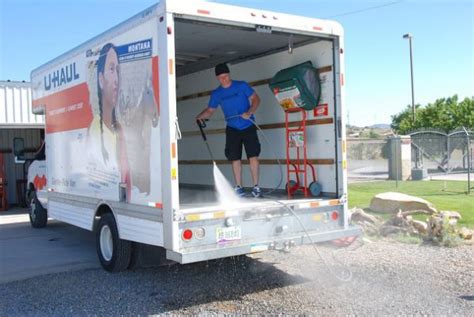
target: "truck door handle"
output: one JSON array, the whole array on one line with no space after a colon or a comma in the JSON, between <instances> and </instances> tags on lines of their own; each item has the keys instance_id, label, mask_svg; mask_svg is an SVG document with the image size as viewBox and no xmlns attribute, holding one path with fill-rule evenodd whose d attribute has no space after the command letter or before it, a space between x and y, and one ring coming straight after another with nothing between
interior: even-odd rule
<instances>
[{"instance_id":1,"label":"truck door handle","mask_svg":"<svg viewBox=\"0 0 474 317\"><path fill-rule=\"evenodd\" d=\"M176 134L176 138L177 140L181 140L182 139L182 135L179 125L178 119L177 116L175 122Z\"/></svg>"}]
</instances>

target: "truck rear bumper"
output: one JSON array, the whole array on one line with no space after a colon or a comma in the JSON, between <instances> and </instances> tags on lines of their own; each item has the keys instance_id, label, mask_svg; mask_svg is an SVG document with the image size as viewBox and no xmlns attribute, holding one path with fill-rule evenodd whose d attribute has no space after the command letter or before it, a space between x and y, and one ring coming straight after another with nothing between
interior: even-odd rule
<instances>
[{"instance_id":1,"label":"truck rear bumper","mask_svg":"<svg viewBox=\"0 0 474 317\"><path fill-rule=\"evenodd\" d=\"M358 236L362 233L359 227L351 226L347 229L344 229L321 232L312 232L309 234L311 241L305 233L291 236L278 237L274 237L270 239L261 241L242 241L217 245L213 247L207 246L184 249L180 252L167 250L166 255L167 259L183 264L240 255L260 252L270 250L288 250L295 246L307 244L314 242L321 242L339 239L352 236Z\"/></svg>"}]
</instances>

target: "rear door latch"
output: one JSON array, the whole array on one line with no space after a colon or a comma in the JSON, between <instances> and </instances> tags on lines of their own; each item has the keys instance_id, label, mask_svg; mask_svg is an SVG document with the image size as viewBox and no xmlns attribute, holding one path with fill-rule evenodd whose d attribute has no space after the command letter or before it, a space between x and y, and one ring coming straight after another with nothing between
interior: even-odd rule
<instances>
[{"instance_id":1,"label":"rear door latch","mask_svg":"<svg viewBox=\"0 0 474 317\"><path fill-rule=\"evenodd\" d=\"M272 33L272 27L270 26L260 25L256 25L256 31L260 33L268 33L268 34Z\"/></svg>"}]
</instances>

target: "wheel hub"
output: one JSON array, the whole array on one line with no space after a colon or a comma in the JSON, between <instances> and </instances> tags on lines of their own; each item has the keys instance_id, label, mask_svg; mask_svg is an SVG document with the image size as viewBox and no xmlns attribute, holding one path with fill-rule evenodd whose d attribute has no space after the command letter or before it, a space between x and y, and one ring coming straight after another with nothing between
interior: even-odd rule
<instances>
[{"instance_id":1,"label":"wheel hub","mask_svg":"<svg viewBox=\"0 0 474 317\"><path fill-rule=\"evenodd\" d=\"M112 259L113 251L113 244L112 233L109 226L106 225L101 228L100 235L100 248L102 255L106 261L110 261Z\"/></svg>"},{"instance_id":2,"label":"wheel hub","mask_svg":"<svg viewBox=\"0 0 474 317\"><path fill-rule=\"evenodd\" d=\"M30 215L33 222L36 220L36 206L34 200L32 200L30 204Z\"/></svg>"}]
</instances>

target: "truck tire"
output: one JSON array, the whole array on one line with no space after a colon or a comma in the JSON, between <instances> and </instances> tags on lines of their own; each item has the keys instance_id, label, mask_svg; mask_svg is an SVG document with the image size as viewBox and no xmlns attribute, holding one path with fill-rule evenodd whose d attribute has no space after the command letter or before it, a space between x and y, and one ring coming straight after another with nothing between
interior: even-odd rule
<instances>
[{"instance_id":1,"label":"truck tire","mask_svg":"<svg viewBox=\"0 0 474 317\"><path fill-rule=\"evenodd\" d=\"M103 215L102 214L96 229L96 249L101 264L104 269L110 272L118 272L126 270L129 265L131 257L131 242L129 241L120 239L118 233L116 222L113 214L108 213Z\"/></svg>"},{"instance_id":2,"label":"truck tire","mask_svg":"<svg viewBox=\"0 0 474 317\"><path fill-rule=\"evenodd\" d=\"M33 198L33 195L35 195L35 190L34 185L30 184L27 188L25 192L25 201L27 206L29 207Z\"/></svg>"},{"instance_id":3,"label":"truck tire","mask_svg":"<svg viewBox=\"0 0 474 317\"><path fill-rule=\"evenodd\" d=\"M34 228L42 228L46 226L47 224L47 210L42 206L37 197L35 192L32 192L29 206L29 217L31 225Z\"/></svg>"},{"instance_id":4,"label":"truck tire","mask_svg":"<svg viewBox=\"0 0 474 317\"><path fill-rule=\"evenodd\" d=\"M177 263L166 258L166 250L162 247L133 242L132 245L132 251L131 260L128 269L133 271L139 268L156 267L169 265Z\"/></svg>"},{"instance_id":5,"label":"truck tire","mask_svg":"<svg viewBox=\"0 0 474 317\"><path fill-rule=\"evenodd\" d=\"M134 271L138 269L140 267L141 263L141 248L140 243L137 243L133 242L131 248L131 258L129 262L128 269Z\"/></svg>"}]
</instances>

